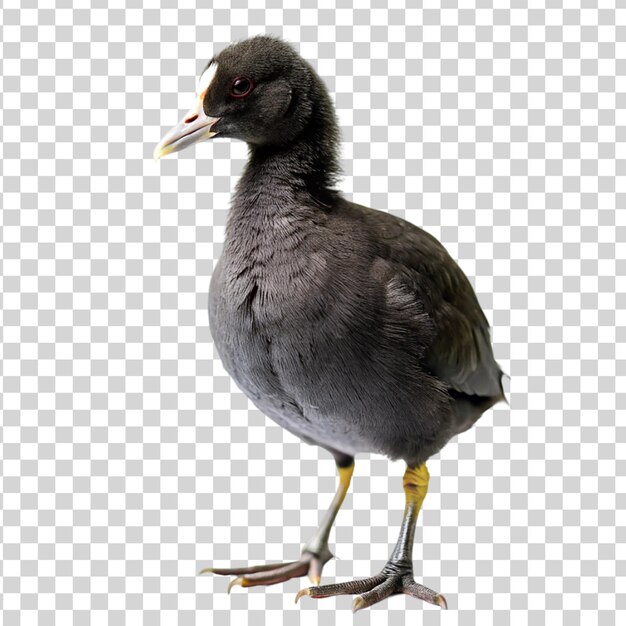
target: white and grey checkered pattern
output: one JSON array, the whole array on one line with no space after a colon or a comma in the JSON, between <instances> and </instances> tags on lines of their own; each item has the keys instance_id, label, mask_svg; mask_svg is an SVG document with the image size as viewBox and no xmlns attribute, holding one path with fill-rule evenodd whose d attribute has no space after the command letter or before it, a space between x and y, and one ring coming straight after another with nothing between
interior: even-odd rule
<instances>
[{"instance_id":1,"label":"white and grey checkered pattern","mask_svg":"<svg viewBox=\"0 0 626 626\"><path fill-rule=\"evenodd\" d=\"M262 32L282 35L315 65L333 93L343 129L344 191L356 201L406 217L437 235L471 278L493 327L495 354L510 376L510 408L501 404L430 462L431 486L416 534L415 577L445 594L453 611L446 613L400 596L355 615L355 624L495 625L531 623L557 626L626 624L626 429L624 425L626 370L626 9L623 2L523 2L463 1L385 2L305 1L287 8L277 0L204 3L112 1L85 3L4 0L2 12L1 281L1 624L296 625L349 623L350 598L292 601L306 580L226 594L227 579L196 576L201 567L296 558L332 497L337 482L331 457L294 439L254 409L228 378L211 344L206 309L209 278L222 246L229 195L246 157L245 145L219 139L157 163L151 159L152 147L190 104L198 69L226 43ZM355 478L331 539L337 557L325 569L325 582L367 576L381 569L397 536L403 504L401 464L374 457L357 459Z\"/></svg>"}]
</instances>

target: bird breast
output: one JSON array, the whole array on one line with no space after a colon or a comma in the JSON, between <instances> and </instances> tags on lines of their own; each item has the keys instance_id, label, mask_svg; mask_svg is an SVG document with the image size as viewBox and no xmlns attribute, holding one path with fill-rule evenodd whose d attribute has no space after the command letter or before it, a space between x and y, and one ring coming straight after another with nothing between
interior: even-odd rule
<instances>
[{"instance_id":1,"label":"bird breast","mask_svg":"<svg viewBox=\"0 0 626 626\"><path fill-rule=\"evenodd\" d=\"M221 283L223 306L229 310L234 316L243 318L254 324L257 331L264 327L296 322L315 315L321 304L319 295L324 289L324 272L326 265L324 258L320 253L312 253L305 258L297 255L287 259L285 255L275 254L273 258L264 263L255 263L250 259L243 263L237 264L225 258L223 277Z\"/></svg>"}]
</instances>

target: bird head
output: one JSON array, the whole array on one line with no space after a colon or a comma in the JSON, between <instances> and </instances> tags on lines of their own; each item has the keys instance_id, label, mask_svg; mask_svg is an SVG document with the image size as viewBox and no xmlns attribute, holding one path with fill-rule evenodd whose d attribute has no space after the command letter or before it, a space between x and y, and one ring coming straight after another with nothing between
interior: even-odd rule
<instances>
[{"instance_id":1,"label":"bird head","mask_svg":"<svg viewBox=\"0 0 626 626\"><path fill-rule=\"evenodd\" d=\"M312 67L286 42L272 36L257 36L231 45L210 60L198 80L194 104L178 124L165 135L154 151L155 159L179 151L195 143L207 140L217 135L242 140L254 146L290 144L310 122L313 109L320 99L325 100L326 91Z\"/></svg>"}]
</instances>

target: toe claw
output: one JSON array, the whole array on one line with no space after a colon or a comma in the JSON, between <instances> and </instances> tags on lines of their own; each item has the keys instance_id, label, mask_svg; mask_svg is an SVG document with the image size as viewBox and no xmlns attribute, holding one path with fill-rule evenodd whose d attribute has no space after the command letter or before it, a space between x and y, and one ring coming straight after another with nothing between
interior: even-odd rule
<instances>
[{"instance_id":1,"label":"toe claw","mask_svg":"<svg viewBox=\"0 0 626 626\"><path fill-rule=\"evenodd\" d=\"M440 594L435 596L434 600L437 605L438 605L443 609L447 610L448 608L447 602L444 596Z\"/></svg>"},{"instance_id":2,"label":"toe claw","mask_svg":"<svg viewBox=\"0 0 626 626\"><path fill-rule=\"evenodd\" d=\"M212 573L210 574L214 573L214 568L203 568L199 573L199 575L202 575Z\"/></svg>"},{"instance_id":3,"label":"toe claw","mask_svg":"<svg viewBox=\"0 0 626 626\"><path fill-rule=\"evenodd\" d=\"M304 596L310 596L310 588L304 588L306 589L301 589L297 594L295 599L295 603L298 603L299 599Z\"/></svg>"},{"instance_id":4,"label":"toe claw","mask_svg":"<svg viewBox=\"0 0 626 626\"><path fill-rule=\"evenodd\" d=\"M308 579L309 577L310 582L315 586L319 586L321 579L320 575L314 574L309 574Z\"/></svg>"},{"instance_id":5,"label":"toe claw","mask_svg":"<svg viewBox=\"0 0 626 626\"><path fill-rule=\"evenodd\" d=\"M227 593L230 594L231 590L233 587L238 585L244 587L244 583L245 581L244 577L240 576L232 580L229 584L227 589Z\"/></svg>"},{"instance_id":6,"label":"toe claw","mask_svg":"<svg viewBox=\"0 0 626 626\"><path fill-rule=\"evenodd\" d=\"M362 597L360 596L359 596L354 599L352 606L352 610L354 614L355 613L360 610L364 608L366 604Z\"/></svg>"}]
</instances>

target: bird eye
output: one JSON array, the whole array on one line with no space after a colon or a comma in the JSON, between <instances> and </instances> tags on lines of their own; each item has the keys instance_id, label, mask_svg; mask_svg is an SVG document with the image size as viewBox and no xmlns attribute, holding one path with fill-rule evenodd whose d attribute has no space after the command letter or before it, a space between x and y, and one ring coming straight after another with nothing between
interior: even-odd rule
<instances>
[{"instance_id":1,"label":"bird eye","mask_svg":"<svg viewBox=\"0 0 626 626\"><path fill-rule=\"evenodd\" d=\"M252 91L253 85L250 79L243 77L239 77L234 80L232 84L230 92L231 96L237 98L241 98L246 96Z\"/></svg>"}]
</instances>

